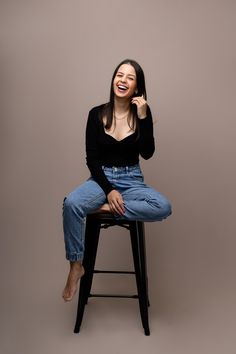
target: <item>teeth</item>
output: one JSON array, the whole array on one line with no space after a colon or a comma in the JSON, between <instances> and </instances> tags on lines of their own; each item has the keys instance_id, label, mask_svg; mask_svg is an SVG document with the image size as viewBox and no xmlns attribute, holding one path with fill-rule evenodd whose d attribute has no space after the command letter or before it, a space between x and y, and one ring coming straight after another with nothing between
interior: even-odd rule
<instances>
[{"instance_id":1,"label":"teeth","mask_svg":"<svg viewBox=\"0 0 236 354\"><path fill-rule=\"evenodd\" d=\"M124 90L128 89L127 88L127 87L122 85L118 85L118 88Z\"/></svg>"}]
</instances>

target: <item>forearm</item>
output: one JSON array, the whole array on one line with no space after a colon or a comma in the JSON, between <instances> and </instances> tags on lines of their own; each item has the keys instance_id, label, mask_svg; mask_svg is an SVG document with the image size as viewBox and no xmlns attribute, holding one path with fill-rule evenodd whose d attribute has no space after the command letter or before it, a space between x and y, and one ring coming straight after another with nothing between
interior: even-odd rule
<instances>
[{"instance_id":1,"label":"forearm","mask_svg":"<svg viewBox=\"0 0 236 354\"><path fill-rule=\"evenodd\" d=\"M139 120L140 127L139 146L139 151L141 156L145 159L149 159L153 154L155 150L155 142L153 132L153 126L152 115L149 107L147 111L147 116L144 118Z\"/></svg>"}]
</instances>

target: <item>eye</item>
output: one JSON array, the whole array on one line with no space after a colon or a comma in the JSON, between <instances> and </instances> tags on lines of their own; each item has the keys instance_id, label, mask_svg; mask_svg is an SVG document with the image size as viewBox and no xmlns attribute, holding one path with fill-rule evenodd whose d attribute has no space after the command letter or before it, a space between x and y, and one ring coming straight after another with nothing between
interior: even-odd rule
<instances>
[{"instance_id":1,"label":"eye","mask_svg":"<svg viewBox=\"0 0 236 354\"><path fill-rule=\"evenodd\" d=\"M129 77L129 78L132 82L134 79L135 78Z\"/></svg>"}]
</instances>

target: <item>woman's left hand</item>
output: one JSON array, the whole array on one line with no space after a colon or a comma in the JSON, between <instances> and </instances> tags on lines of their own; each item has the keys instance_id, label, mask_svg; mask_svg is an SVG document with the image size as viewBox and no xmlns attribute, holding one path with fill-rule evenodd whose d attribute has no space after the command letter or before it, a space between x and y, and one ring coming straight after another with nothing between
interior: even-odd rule
<instances>
[{"instance_id":1,"label":"woman's left hand","mask_svg":"<svg viewBox=\"0 0 236 354\"><path fill-rule=\"evenodd\" d=\"M134 97L131 99L131 103L134 104L136 104L137 108L137 112L138 116L139 119L143 119L146 118L147 114L147 103L143 96L143 95L139 97Z\"/></svg>"}]
</instances>

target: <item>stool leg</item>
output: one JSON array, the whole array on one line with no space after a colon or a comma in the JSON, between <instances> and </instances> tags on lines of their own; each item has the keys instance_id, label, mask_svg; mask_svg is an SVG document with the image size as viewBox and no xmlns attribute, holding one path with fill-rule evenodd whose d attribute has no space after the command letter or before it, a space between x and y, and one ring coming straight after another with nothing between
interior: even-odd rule
<instances>
[{"instance_id":1,"label":"stool leg","mask_svg":"<svg viewBox=\"0 0 236 354\"><path fill-rule=\"evenodd\" d=\"M98 245L100 232L101 225L98 221L90 220L88 222L88 231L86 235L88 240L87 249L87 251L85 255L83 264L85 268L85 273L87 273L86 279L85 296L86 303L87 305L89 295L90 295L92 285L94 270L96 259Z\"/></svg>"},{"instance_id":2,"label":"stool leg","mask_svg":"<svg viewBox=\"0 0 236 354\"><path fill-rule=\"evenodd\" d=\"M145 248L143 228L142 222L136 221L130 225L130 232L132 248L134 263L138 295L140 312L145 335L150 335L148 315L148 305L147 282L147 277L145 253Z\"/></svg>"},{"instance_id":3,"label":"stool leg","mask_svg":"<svg viewBox=\"0 0 236 354\"><path fill-rule=\"evenodd\" d=\"M145 230L144 223L142 222L138 222L138 227L139 233L142 233L143 235L142 239L143 241L143 249L144 261L145 267L146 283L147 294L148 302L148 306L150 306L149 298L148 293L149 295L148 286L148 281L147 268L146 255L146 251L145 234Z\"/></svg>"},{"instance_id":4,"label":"stool leg","mask_svg":"<svg viewBox=\"0 0 236 354\"><path fill-rule=\"evenodd\" d=\"M85 242L85 250L84 255L83 264L85 271L85 275L81 278L80 285L79 297L78 301L76 323L75 322L74 334L79 332L83 317L85 306L87 303L88 299L91 289L93 276L94 266L95 264L98 245L100 230L100 224L93 220L89 220L89 216L86 221Z\"/></svg>"}]
</instances>

